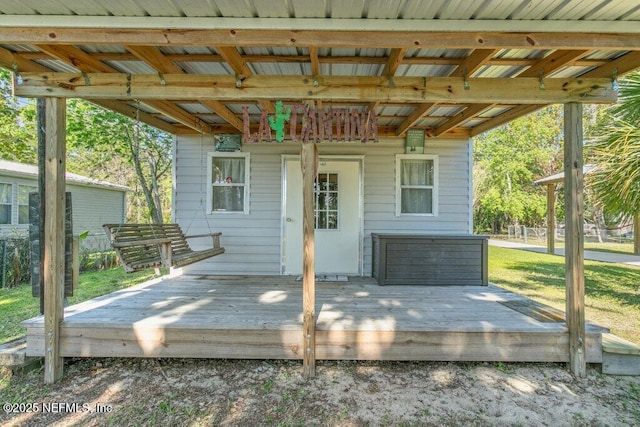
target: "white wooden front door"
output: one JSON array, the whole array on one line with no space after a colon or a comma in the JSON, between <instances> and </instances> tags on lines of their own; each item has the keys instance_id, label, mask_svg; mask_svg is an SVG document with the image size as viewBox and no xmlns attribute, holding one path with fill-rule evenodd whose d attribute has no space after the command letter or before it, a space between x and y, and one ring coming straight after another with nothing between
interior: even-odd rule
<instances>
[{"instance_id":1,"label":"white wooden front door","mask_svg":"<svg viewBox=\"0 0 640 427\"><path fill-rule=\"evenodd\" d=\"M361 205L360 160L346 159L324 159L321 156L316 184L315 217L316 222L315 233L315 271L319 274L360 274L361 254L361 220L360 215ZM285 172L286 182L284 190L286 199L284 203L283 274L301 274L303 261L302 250L302 176L299 158L286 158L285 163Z\"/></svg>"}]
</instances>

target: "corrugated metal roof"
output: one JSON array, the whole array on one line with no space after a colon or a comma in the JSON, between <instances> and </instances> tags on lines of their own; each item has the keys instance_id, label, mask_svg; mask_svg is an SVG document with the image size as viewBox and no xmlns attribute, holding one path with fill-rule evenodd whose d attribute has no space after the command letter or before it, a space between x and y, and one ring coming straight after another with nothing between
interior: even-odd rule
<instances>
[{"instance_id":1,"label":"corrugated metal roof","mask_svg":"<svg viewBox=\"0 0 640 427\"><path fill-rule=\"evenodd\" d=\"M528 34L537 30L537 24L557 23L554 31L579 31L579 24L589 23L605 32L612 32L624 24L638 24L638 30L627 30L640 37L640 5L637 0L399 0L208 0L204 2L189 0L59 0L44 2L40 0L0 0L0 33L13 22L25 23L28 28L48 18L60 20L66 16L72 19L66 26L94 22L93 17L105 17L110 19L101 33L126 21L144 26L149 19L167 24L167 38L152 45L168 62L178 65L185 73L219 76L237 76L240 88L253 76L311 76L317 66L320 76L371 77L389 77L389 85L393 85L393 77L446 77L457 71L488 40L490 55L477 63L472 60L467 79L514 78L561 48L568 51L585 51L579 59L571 60L545 73L545 78L574 78L593 71L630 52L631 62L640 67L640 60L633 54L639 49L600 48L597 38L586 37L585 46L563 45L564 39L560 34L552 47L540 47L535 35L527 38ZM381 37L360 45L339 44L328 46L320 42L316 49L318 62L312 64L310 46L283 39L274 40L272 45L257 46L244 43L242 31L229 30L239 42L232 46L228 43L208 45L205 39L182 45L173 42L171 36L177 34L187 40L190 33L185 25L193 23L199 29L226 28L236 18L253 19L242 24L263 28L266 41L272 30L291 31L291 38L295 39L300 27L319 32L329 26L356 33L364 29L375 31L382 27L391 32L430 32L443 27L449 32L464 31L476 36L477 45L465 46L426 43L417 36L400 49ZM98 62L110 66L116 72L132 74L156 74L163 66L148 58L143 60L130 53L126 42L110 45L108 38L99 43L61 43L62 50L41 50L38 46L55 42L47 39L44 32L34 44L8 43L0 46L0 64L7 68L26 67L32 62L58 72L86 72L87 64ZM415 111L415 103L401 106L387 103L382 96L379 102L353 102L353 108L375 107L381 123L398 125ZM417 126L433 126L469 107L452 102L429 109L427 116L417 120ZM506 102L472 117L458 126L467 130L506 113L517 105ZM185 112L210 123L225 122L197 101L174 103ZM499 44L495 52L491 52L493 39L510 32L518 34L528 41L528 45ZM155 112L153 116L172 124L186 122L165 112ZM268 102L257 103L248 102L254 122ZM240 119L242 105L227 101L226 107ZM171 131L186 132L185 125L176 125ZM467 30L485 22L484 31ZM134 27L131 31L131 43L137 43ZM214 21L183 18L225 18ZM334 99L326 99L323 105L334 105ZM397 62L390 61L397 54L401 55ZM390 68L391 76L382 76ZM131 22L126 18L142 18Z\"/></svg>"},{"instance_id":2,"label":"corrugated metal roof","mask_svg":"<svg viewBox=\"0 0 640 427\"><path fill-rule=\"evenodd\" d=\"M163 17L301 18L392 19L485 20L606 20L639 19L640 6L636 1L620 0L535 0L488 0L480 1L458 0L413 0L409 1L369 0L278 0L274 1L254 0L209 0L205 2L195 2L191 0L130 0L126 1L110 0L101 1L89 0L66 0L46 1L36 0L8 1L0 1L0 13L10 15L64 15L140 17L144 16Z\"/></svg>"}]
</instances>

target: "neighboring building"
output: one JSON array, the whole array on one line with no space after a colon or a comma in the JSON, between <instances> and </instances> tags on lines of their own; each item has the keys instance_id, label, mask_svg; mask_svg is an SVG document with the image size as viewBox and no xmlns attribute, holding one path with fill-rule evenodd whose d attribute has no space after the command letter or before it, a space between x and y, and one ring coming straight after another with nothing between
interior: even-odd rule
<instances>
[{"instance_id":1,"label":"neighboring building","mask_svg":"<svg viewBox=\"0 0 640 427\"><path fill-rule=\"evenodd\" d=\"M82 246L94 249L108 249L108 242L102 227L103 223L120 223L125 222L126 214L126 197L127 187L66 172L67 191L72 193L73 232L76 236L88 230L89 234ZM28 194L37 190L38 167L4 160L0 160L0 237L13 237L27 235L29 223L28 210Z\"/></svg>"}]
</instances>

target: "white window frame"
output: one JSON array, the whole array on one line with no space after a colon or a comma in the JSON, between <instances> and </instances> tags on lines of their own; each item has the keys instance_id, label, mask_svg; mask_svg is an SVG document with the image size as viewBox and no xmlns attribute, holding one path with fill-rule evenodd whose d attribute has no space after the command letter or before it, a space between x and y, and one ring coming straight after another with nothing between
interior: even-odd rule
<instances>
[{"instance_id":1,"label":"white window frame","mask_svg":"<svg viewBox=\"0 0 640 427\"><path fill-rule=\"evenodd\" d=\"M249 214L250 196L250 168L251 164L250 159L250 153L244 152L208 152L207 171L207 212L210 214L222 215L237 214ZM216 184L212 182L213 178L212 163L214 158L244 158L245 160L244 200L243 211L213 211L213 186L225 186L226 184ZM229 185L237 185L239 184L227 184Z\"/></svg>"},{"instance_id":2,"label":"white window frame","mask_svg":"<svg viewBox=\"0 0 640 427\"><path fill-rule=\"evenodd\" d=\"M13 184L9 182L0 182L0 184L7 185L9 186L10 196L10 198L9 203L0 203L1 205L5 206L9 206L9 223L4 224L0 224L0 226L5 225L3 226L13 225L13 219L14 221L13 214L14 210L13 205L14 207L14 184Z\"/></svg>"},{"instance_id":3,"label":"white window frame","mask_svg":"<svg viewBox=\"0 0 640 427\"><path fill-rule=\"evenodd\" d=\"M16 209L18 214L17 217L17 224L20 225L29 225L29 220L25 223L21 223L20 220L20 207L23 206L29 206L29 202L28 193L35 191L37 191L37 186L33 185L23 184L18 184L18 189L16 199ZM21 204L20 201L20 188L23 187L28 187L32 190L27 193L27 197L26 204Z\"/></svg>"},{"instance_id":4,"label":"white window frame","mask_svg":"<svg viewBox=\"0 0 640 427\"><path fill-rule=\"evenodd\" d=\"M439 182L438 178L439 174L438 155L420 154L398 154L396 157L396 217L405 216L432 217L438 216L438 202ZM429 160L433 161L434 169L433 185L417 186L402 186L401 182L402 160ZM401 213L402 207L402 188L413 188L432 189L432 213Z\"/></svg>"}]
</instances>

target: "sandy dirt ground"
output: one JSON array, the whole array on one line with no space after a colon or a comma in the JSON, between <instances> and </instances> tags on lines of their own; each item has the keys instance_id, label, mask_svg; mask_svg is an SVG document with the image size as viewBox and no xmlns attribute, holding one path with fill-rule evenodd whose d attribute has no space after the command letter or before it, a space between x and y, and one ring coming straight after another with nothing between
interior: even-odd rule
<instances>
[{"instance_id":1,"label":"sandy dirt ground","mask_svg":"<svg viewBox=\"0 0 640 427\"><path fill-rule=\"evenodd\" d=\"M0 383L0 398L4 411L0 412L0 424L22 426L133 426L137 425L186 426L459 426L624 426L640 425L640 377L606 376L590 368L587 379L577 380L560 364L348 362L318 362L316 378L307 381L303 380L301 363L297 361L122 359L79 359L67 361L64 380L52 386L44 386L42 370L15 376Z\"/></svg>"}]
</instances>

